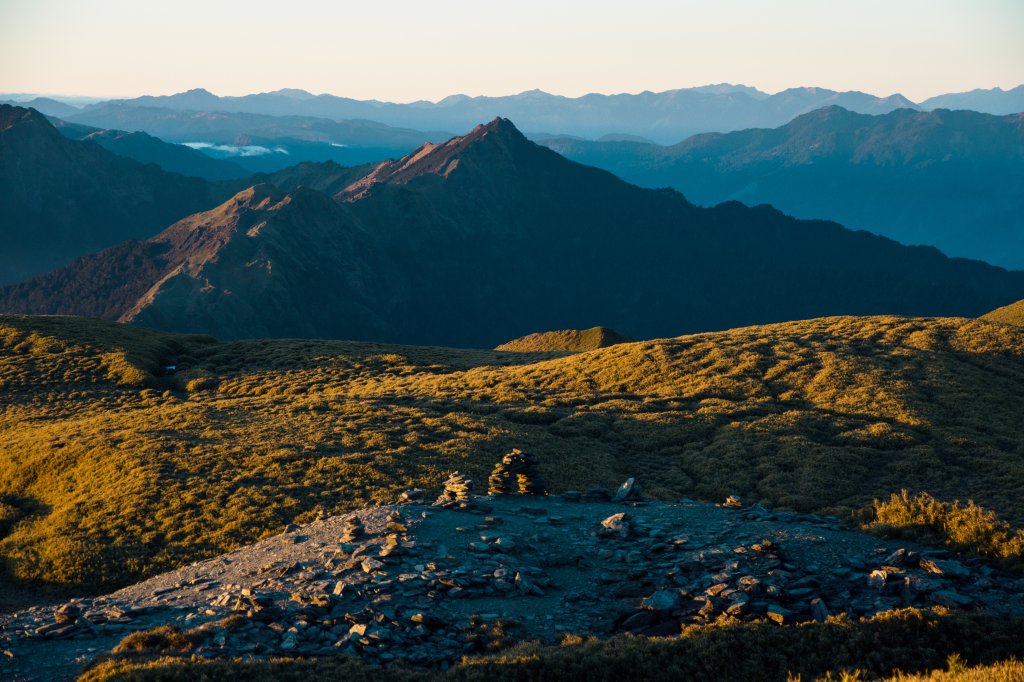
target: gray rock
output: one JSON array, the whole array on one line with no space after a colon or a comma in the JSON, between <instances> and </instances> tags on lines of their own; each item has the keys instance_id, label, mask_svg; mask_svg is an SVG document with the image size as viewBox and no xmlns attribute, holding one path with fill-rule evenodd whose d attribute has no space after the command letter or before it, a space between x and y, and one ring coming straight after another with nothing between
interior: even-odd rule
<instances>
[{"instance_id":1,"label":"gray rock","mask_svg":"<svg viewBox=\"0 0 1024 682\"><path fill-rule=\"evenodd\" d=\"M959 562L954 560L941 560L937 559L921 558L919 562L920 567L930 573L960 578L970 577L971 573L969 569Z\"/></svg>"},{"instance_id":2,"label":"gray rock","mask_svg":"<svg viewBox=\"0 0 1024 682\"><path fill-rule=\"evenodd\" d=\"M630 477L618 488L614 496L614 501L619 502L633 502L642 500L641 488L634 478Z\"/></svg>"},{"instance_id":3,"label":"gray rock","mask_svg":"<svg viewBox=\"0 0 1024 682\"><path fill-rule=\"evenodd\" d=\"M669 612L678 607L680 599L679 593L665 590L660 590L655 592L641 602L642 608L650 611L659 612Z\"/></svg>"},{"instance_id":4,"label":"gray rock","mask_svg":"<svg viewBox=\"0 0 1024 682\"><path fill-rule=\"evenodd\" d=\"M820 623L826 622L830 615L830 613L824 601L820 598L811 599L810 606L811 614L816 621Z\"/></svg>"},{"instance_id":5,"label":"gray rock","mask_svg":"<svg viewBox=\"0 0 1024 682\"><path fill-rule=\"evenodd\" d=\"M627 513L621 512L608 517L601 522L601 528L598 534L608 537L617 537L621 539L628 539L633 533L632 517Z\"/></svg>"}]
</instances>

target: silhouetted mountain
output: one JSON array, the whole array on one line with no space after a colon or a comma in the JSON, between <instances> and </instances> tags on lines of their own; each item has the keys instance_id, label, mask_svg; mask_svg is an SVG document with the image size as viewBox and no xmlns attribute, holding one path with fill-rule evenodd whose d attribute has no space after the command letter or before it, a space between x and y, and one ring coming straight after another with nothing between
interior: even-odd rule
<instances>
[{"instance_id":1,"label":"silhouetted mountain","mask_svg":"<svg viewBox=\"0 0 1024 682\"><path fill-rule=\"evenodd\" d=\"M12 101L0 101L0 105L6 105L27 108L32 108L47 116L53 116L58 117L72 115L81 111L80 107L76 107L54 99L45 97L36 97L30 100L20 102Z\"/></svg>"},{"instance_id":2,"label":"silhouetted mountain","mask_svg":"<svg viewBox=\"0 0 1024 682\"><path fill-rule=\"evenodd\" d=\"M0 311L96 314L169 330L200 331L226 337L271 336L319 336L485 347L536 329L582 328L597 318L633 337L644 338L829 314L976 315L1021 297L1024 275L969 261L948 259L932 248L907 248L887 239L824 222L795 220L767 206L749 208L734 202L711 208L695 207L673 190L646 190L625 183L609 173L575 163L527 140L508 120L498 119L441 145L427 145L400 160L383 162L331 198L304 186L287 193L266 185L251 188L211 211L193 215L146 242L84 258L58 272L0 291ZM334 177L324 187L339 185L337 167L321 166ZM315 165L302 172L315 176Z\"/></svg>"},{"instance_id":3,"label":"silhouetted mountain","mask_svg":"<svg viewBox=\"0 0 1024 682\"><path fill-rule=\"evenodd\" d=\"M977 89L966 92L945 94L930 98L921 103L922 108L930 110L939 108L954 109L962 109L1000 115L1024 112L1024 85L1020 85L1014 88L1005 91L998 87L990 89Z\"/></svg>"},{"instance_id":4,"label":"silhouetted mountain","mask_svg":"<svg viewBox=\"0 0 1024 682\"><path fill-rule=\"evenodd\" d=\"M92 143L70 140L61 135L42 114L32 109L0 105L0 233L5 247L0 251L0 283L9 283L61 266L75 257L131 239L145 239L177 219L221 202L224 197L202 180L166 172L154 165L144 165L111 153Z\"/></svg>"},{"instance_id":5,"label":"silhouetted mountain","mask_svg":"<svg viewBox=\"0 0 1024 682\"><path fill-rule=\"evenodd\" d=\"M252 172L229 160L215 158L194 149L179 144L169 143L142 132L129 132L118 130L105 130L79 124L69 123L57 118L50 118L51 122L62 134L71 139L93 142L115 154L132 159L144 164L153 163L167 171L217 181L251 176Z\"/></svg>"},{"instance_id":6,"label":"silhouetted mountain","mask_svg":"<svg viewBox=\"0 0 1024 682\"><path fill-rule=\"evenodd\" d=\"M673 142L696 133L781 125L800 114L828 105L839 105L851 110L874 114L917 105L900 95L880 97L858 92L841 92L820 88L794 88L770 95L749 87L723 84L686 89L613 95L593 94L570 98L533 90L510 96L494 97L452 95L436 103L422 101L402 104L289 91L248 95L240 97L219 97L201 89L165 96L118 100L89 107L73 120L100 126L145 131L166 139L180 139L151 121L145 125L125 125L125 119L111 120L110 108L127 107L157 108L199 112L231 112L280 116L312 116L333 119L367 119L390 125L426 130L467 131L477 122L500 116L513 119L526 131L570 134L593 138L609 134L625 134L645 137L661 142Z\"/></svg>"},{"instance_id":7,"label":"silhouetted mountain","mask_svg":"<svg viewBox=\"0 0 1024 682\"><path fill-rule=\"evenodd\" d=\"M947 254L980 259L1005 267L1024 268L1024 159L1024 115L995 116L965 111L920 112L903 109L879 116L857 115L835 106L802 115L781 128L695 136L669 148L628 142L609 143L549 138L541 143L576 161L608 169L624 179L648 187L674 186L698 204L711 205L731 199L750 204L768 203L799 218L831 218L849 227L868 230L906 243L935 245Z\"/></svg>"},{"instance_id":8,"label":"silhouetted mountain","mask_svg":"<svg viewBox=\"0 0 1024 682\"><path fill-rule=\"evenodd\" d=\"M338 121L306 116L270 116L257 114L198 111L110 103L91 106L69 118L68 122L102 128L144 132L168 141L191 145L210 156L229 159L252 171L272 172L302 161L333 161L346 165L354 165L405 154L427 141L442 141L450 137L450 133L420 131L393 127L365 120ZM207 101L204 95L188 93L185 103ZM147 101L161 98L142 98Z\"/></svg>"}]
</instances>

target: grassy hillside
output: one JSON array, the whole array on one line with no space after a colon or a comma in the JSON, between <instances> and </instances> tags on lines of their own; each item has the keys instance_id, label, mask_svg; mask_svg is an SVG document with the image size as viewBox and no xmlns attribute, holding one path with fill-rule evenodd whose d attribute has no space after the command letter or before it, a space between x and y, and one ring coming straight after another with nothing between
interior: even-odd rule
<instances>
[{"instance_id":1,"label":"grassy hillside","mask_svg":"<svg viewBox=\"0 0 1024 682\"><path fill-rule=\"evenodd\" d=\"M1024 406L1024 329L976 320L881 317L820 319L621 345L569 356L297 340L216 342L206 337L173 335L75 318L6 316L0 324L0 550L14 579L80 586L110 586L214 554L279 531L285 523L390 499L407 486L436 487L448 471L458 468L482 482L497 458L514 446L537 453L550 489L613 484L635 474L651 496L720 499L734 493L778 507L843 514L903 488L927 491L941 499L972 499L1018 526L1024 523L1024 441L1019 428ZM174 376L158 376L164 363L179 366Z\"/></svg>"},{"instance_id":2,"label":"grassy hillside","mask_svg":"<svg viewBox=\"0 0 1024 682\"><path fill-rule=\"evenodd\" d=\"M499 345L494 349L500 351L533 352L561 351L572 352L589 351L607 347L620 343L632 342L634 340L620 334L609 328L599 326L584 330L563 330L530 334Z\"/></svg>"},{"instance_id":3,"label":"grassy hillside","mask_svg":"<svg viewBox=\"0 0 1024 682\"><path fill-rule=\"evenodd\" d=\"M981 319L998 322L1006 323L1024 327L1024 299L1014 303L997 309L981 317Z\"/></svg>"}]
</instances>

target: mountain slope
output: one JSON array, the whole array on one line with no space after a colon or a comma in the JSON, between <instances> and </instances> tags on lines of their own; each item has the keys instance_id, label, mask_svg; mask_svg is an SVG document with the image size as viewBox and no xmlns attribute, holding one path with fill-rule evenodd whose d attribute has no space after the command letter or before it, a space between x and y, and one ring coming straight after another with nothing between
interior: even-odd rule
<instances>
[{"instance_id":1,"label":"mountain slope","mask_svg":"<svg viewBox=\"0 0 1024 682\"><path fill-rule=\"evenodd\" d=\"M501 344L494 349L500 351L525 352L548 352L555 351L582 352L635 341L608 328L599 326L584 330L569 330L535 333Z\"/></svg>"},{"instance_id":2,"label":"mountain slope","mask_svg":"<svg viewBox=\"0 0 1024 682\"><path fill-rule=\"evenodd\" d=\"M175 220L218 203L218 192L204 181L166 172L153 165L144 165L110 153L94 144L65 139L38 111L0 105L0 233L5 243L0 255L0 283L9 283L61 266L76 257L130 239L147 238Z\"/></svg>"},{"instance_id":3,"label":"mountain slope","mask_svg":"<svg viewBox=\"0 0 1024 682\"><path fill-rule=\"evenodd\" d=\"M229 160L212 158L208 155L184 145L169 143L142 132L129 132L118 130L105 130L79 124L68 123L60 119L51 119L51 123L64 135L70 139L93 142L115 154L129 158L143 164L154 163L166 171L215 181L241 178L251 175L250 171Z\"/></svg>"},{"instance_id":4,"label":"mountain slope","mask_svg":"<svg viewBox=\"0 0 1024 682\"><path fill-rule=\"evenodd\" d=\"M301 189L287 195L264 183L243 191L216 208L187 217L145 242L130 242L77 260L69 267L11 288L12 298L21 298L26 304L12 312L31 310L52 314L72 313L134 321L156 327L180 328L227 336L272 336L317 335L332 330L336 317L371 334L382 327L373 310L374 294L366 284L368 260L357 261L355 255L366 253L365 238L345 209L318 192ZM317 251L319 273L306 269L302 253L293 252L294 240Z\"/></svg>"},{"instance_id":5,"label":"mountain slope","mask_svg":"<svg viewBox=\"0 0 1024 682\"><path fill-rule=\"evenodd\" d=\"M802 511L844 513L901 489L925 490L943 499L972 499L1019 525L1024 522L1024 453L1021 449L1020 415L1024 409L1024 328L976 320L877 317L818 319L614 346L566 356L303 340L258 340L224 343L91 320L55 317L0 317L0 432L5 454L0 460L0 500L14 508L12 531L0 543L14 576L71 584L116 584L209 557L317 515L395 499L399 491L416 486L435 492L448 471L458 469L480 482L513 446L535 454L551 491L616 485L634 474L650 496L673 500L683 495L719 501L730 495ZM169 363L178 366L172 377L160 372Z\"/></svg>"},{"instance_id":6,"label":"mountain slope","mask_svg":"<svg viewBox=\"0 0 1024 682\"><path fill-rule=\"evenodd\" d=\"M829 223L796 221L768 207L748 208L736 203L698 209L674 191L643 190L598 169L579 165L526 140L509 121L499 119L442 145L427 145L400 160L384 162L335 195L336 204L305 186L273 200L273 206L288 207L280 229L241 232L237 198L206 214L191 217L147 243L147 248L169 248L173 256L162 273L189 264L172 278L152 281L145 267L138 277L118 266L113 277L90 275L101 291L147 291L147 295L104 316L154 325L167 330L215 332L225 337L311 336L486 347L535 329L582 328L597 318L633 337L648 338L836 313L964 314L973 316L1021 297L1024 273L1010 273L980 263L947 259L933 249L903 247L891 241ZM104 270L112 255L102 253L17 288L0 290L0 311L96 313L85 305L80 273ZM231 238L201 243L186 237L200 227ZM331 175L327 187L341 184L334 168L322 166Z\"/></svg>"},{"instance_id":7,"label":"mountain slope","mask_svg":"<svg viewBox=\"0 0 1024 682\"><path fill-rule=\"evenodd\" d=\"M1024 327L1024 299L992 311L982 316L981 319L998 322L1006 323Z\"/></svg>"},{"instance_id":8,"label":"mountain slope","mask_svg":"<svg viewBox=\"0 0 1024 682\"><path fill-rule=\"evenodd\" d=\"M623 142L610 143L549 139L541 142L570 158L609 170L627 180L648 187L675 186L698 204L711 205L731 199L749 204L768 203L798 217L834 219L846 226L878 233L908 244L930 244L951 255L980 259L1010 268L1024 268L1024 195L1017 189L1024 184L1024 114L1000 117L963 111L917 112L903 109L881 116L865 116L834 107L806 114L777 129L695 136L670 148Z\"/></svg>"}]
</instances>

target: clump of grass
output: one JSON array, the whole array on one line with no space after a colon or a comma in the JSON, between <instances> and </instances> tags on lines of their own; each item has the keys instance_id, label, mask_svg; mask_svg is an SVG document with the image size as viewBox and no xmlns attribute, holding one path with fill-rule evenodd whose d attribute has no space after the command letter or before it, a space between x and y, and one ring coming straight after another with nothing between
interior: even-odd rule
<instances>
[{"instance_id":1,"label":"clump of grass","mask_svg":"<svg viewBox=\"0 0 1024 682\"><path fill-rule=\"evenodd\" d=\"M936 670L924 673L914 674L897 673L886 679L887 682L1024 682L1024 662L1015 658L1000 662L967 667L958 656L954 655L950 660L947 670Z\"/></svg>"},{"instance_id":2,"label":"clump of grass","mask_svg":"<svg viewBox=\"0 0 1024 682\"><path fill-rule=\"evenodd\" d=\"M922 543L948 547L956 551L973 552L1019 570L1024 569L1024 530L1016 529L995 514L970 501L966 504L939 500L924 491L913 496L905 489L892 495L888 500L875 500L869 517L868 528L883 535L909 538Z\"/></svg>"},{"instance_id":3,"label":"clump of grass","mask_svg":"<svg viewBox=\"0 0 1024 682\"><path fill-rule=\"evenodd\" d=\"M183 654L193 651L197 645L206 639L207 631L194 630L184 631L176 625L165 625L148 630L129 634L112 650L112 654L150 655Z\"/></svg>"}]
</instances>

